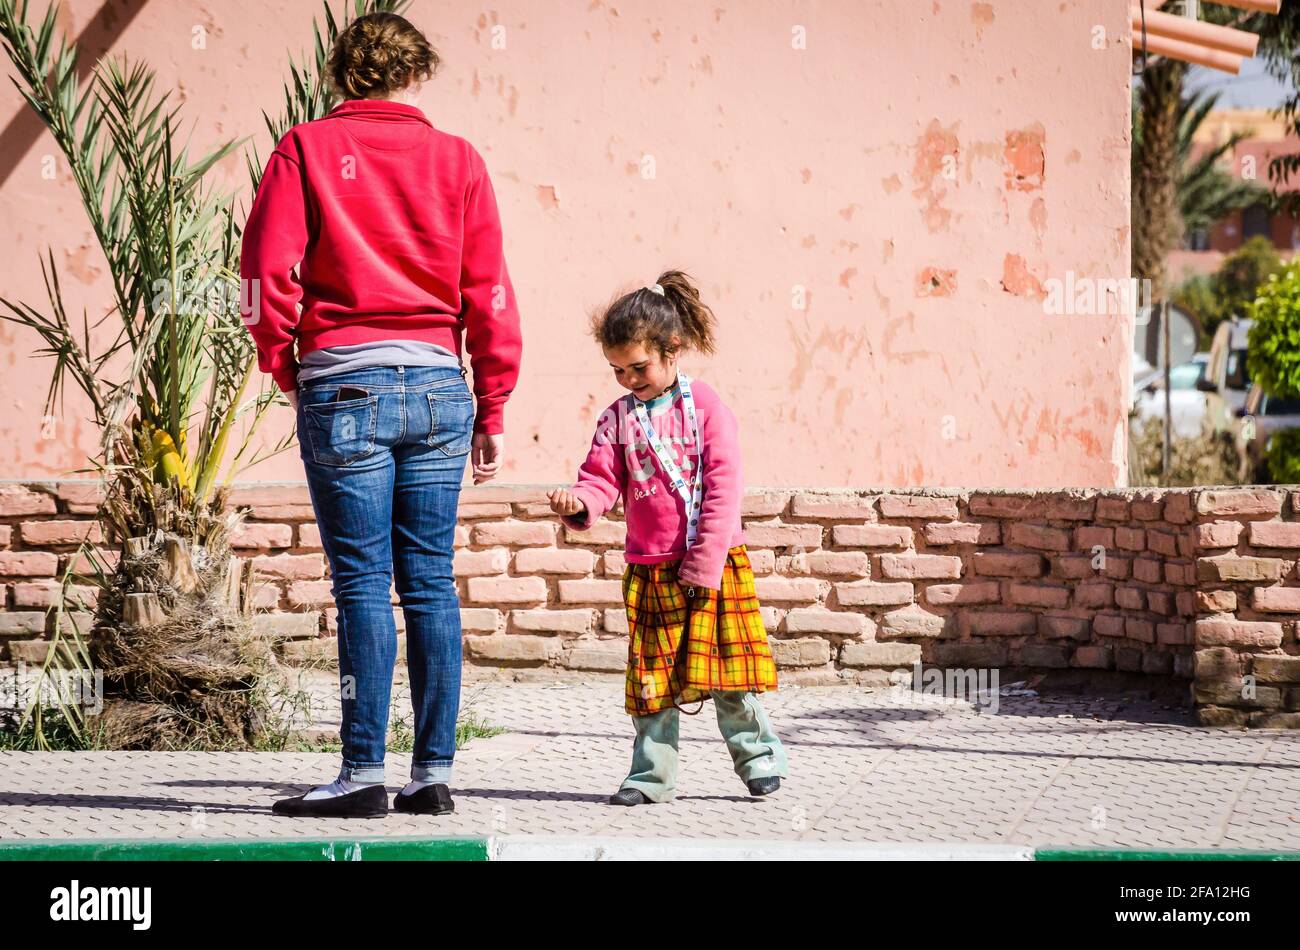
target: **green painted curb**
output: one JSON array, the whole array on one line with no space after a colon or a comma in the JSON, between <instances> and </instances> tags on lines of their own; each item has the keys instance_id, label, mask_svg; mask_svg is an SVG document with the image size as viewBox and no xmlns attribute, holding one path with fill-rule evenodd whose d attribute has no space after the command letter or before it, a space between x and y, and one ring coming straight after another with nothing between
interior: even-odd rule
<instances>
[{"instance_id":1,"label":"green painted curb","mask_svg":"<svg viewBox=\"0 0 1300 950\"><path fill-rule=\"evenodd\" d=\"M1080 848L1036 849L1035 861L1300 861L1300 852L1217 849L1177 849L1159 850Z\"/></svg>"},{"instance_id":2,"label":"green painted curb","mask_svg":"<svg viewBox=\"0 0 1300 950\"><path fill-rule=\"evenodd\" d=\"M0 842L0 861L409 861L488 861L488 842L486 838L470 837L427 838L423 837L356 837L352 838L208 839L87 839L56 841Z\"/></svg>"}]
</instances>

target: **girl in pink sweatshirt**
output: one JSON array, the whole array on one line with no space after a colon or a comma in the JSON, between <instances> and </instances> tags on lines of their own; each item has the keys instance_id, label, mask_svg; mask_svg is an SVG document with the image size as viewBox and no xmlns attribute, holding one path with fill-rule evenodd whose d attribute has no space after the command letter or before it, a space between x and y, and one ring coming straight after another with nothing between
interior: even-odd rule
<instances>
[{"instance_id":1,"label":"girl in pink sweatshirt","mask_svg":"<svg viewBox=\"0 0 1300 950\"><path fill-rule=\"evenodd\" d=\"M548 493L552 509L572 530L587 530L623 496L626 525L625 568L621 582L630 634L624 705L636 728L631 770L610 803L625 805L670 801L676 794L680 703L711 699L736 772L756 797L774 792L787 774L787 758L756 693L777 688L776 670L766 636L740 516L744 484L736 418L711 386L677 369L678 356L683 349L713 354L715 318L685 273L668 270L654 284L624 295L593 321L592 330L620 384L630 391L603 411L575 486Z\"/></svg>"}]
</instances>

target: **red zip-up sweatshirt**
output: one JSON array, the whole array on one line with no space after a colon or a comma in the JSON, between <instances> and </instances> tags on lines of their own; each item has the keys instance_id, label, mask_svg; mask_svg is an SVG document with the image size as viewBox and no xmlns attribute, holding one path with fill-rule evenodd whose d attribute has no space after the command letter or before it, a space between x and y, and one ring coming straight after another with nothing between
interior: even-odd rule
<instances>
[{"instance_id":1,"label":"red zip-up sweatshirt","mask_svg":"<svg viewBox=\"0 0 1300 950\"><path fill-rule=\"evenodd\" d=\"M472 365L477 403L474 432L496 434L504 431L504 407L518 380L522 343L519 315L504 256L501 227L494 192L482 157L465 139L437 130L418 107L389 100L346 100L319 120L298 124L287 131L270 156L244 228L241 259L242 315L257 346L259 369L271 374L282 391L295 390L298 357L325 346L402 338L438 343L460 356L462 326Z\"/></svg>"}]
</instances>

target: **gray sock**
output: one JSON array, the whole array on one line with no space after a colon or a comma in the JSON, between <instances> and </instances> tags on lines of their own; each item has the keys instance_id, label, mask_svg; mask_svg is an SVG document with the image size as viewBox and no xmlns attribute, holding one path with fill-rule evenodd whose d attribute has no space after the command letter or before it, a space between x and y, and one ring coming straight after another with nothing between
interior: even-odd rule
<instances>
[{"instance_id":1,"label":"gray sock","mask_svg":"<svg viewBox=\"0 0 1300 950\"><path fill-rule=\"evenodd\" d=\"M355 782L337 778L334 782L314 788L305 796L305 800L311 800L326 799L341 796L368 786L383 783L371 782Z\"/></svg>"},{"instance_id":2,"label":"gray sock","mask_svg":"<svg viewBox=\"0 0 1300 950\"><path fill-rule=\"evenodd\" d=\"M421 781L412 780L403 788L401 794L406 795L411 795L425 787L437 784L446 784L445 782Z\"/></svg>"}]
</instances>

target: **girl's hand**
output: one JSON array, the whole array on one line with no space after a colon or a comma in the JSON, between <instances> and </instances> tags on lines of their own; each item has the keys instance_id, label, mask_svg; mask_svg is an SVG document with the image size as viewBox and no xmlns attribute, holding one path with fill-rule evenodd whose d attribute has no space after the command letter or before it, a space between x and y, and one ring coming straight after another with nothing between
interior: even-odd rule
<instances>
[{"instance_id":1,"label":"girl's hand","mask_svg":"<svg viewBox=\"0 0 1300 950\"><path fill-rule=\"evenodd\" d=\"M559 515L574 516L585 510L585 504L567 489L555 489L548 493L548 497L552 511Z\"/></svg>"},{"instance_id":2,"label":"girl's hand","mask_svg":"<svg viewBox=\"0 0 1300 950\"><path fill-rule=\"evenodd\" d=\"M707 592L711 589L698 586L682 580L678 578L678 584L687 600L692 601L696 599L702 599L707 596Z\"/></svg>"},{"instance_id":3,"label":"girl's hand","mask_svg":"<svg viewBox=\"0 0 1300 950\"><path fill-rule=\"evenodd\" d=\"M297 411L299 404L299 394L297 390L296 390L286 392L285 394L288 401L292 408Z\"/></svg>"},{"instance_id":4,"label":"girl's hand","mask_svg":"<svg viewBox=\"0 0 1300 950\"><path fill-rule=\"evenodd\" d=\"M472 437L471 458L474 484L479 484L492 478L498 473L504 450L504 434L475 433Z\"/></svg>"}]
</instances>

